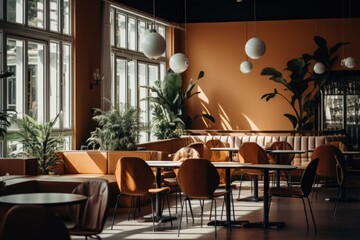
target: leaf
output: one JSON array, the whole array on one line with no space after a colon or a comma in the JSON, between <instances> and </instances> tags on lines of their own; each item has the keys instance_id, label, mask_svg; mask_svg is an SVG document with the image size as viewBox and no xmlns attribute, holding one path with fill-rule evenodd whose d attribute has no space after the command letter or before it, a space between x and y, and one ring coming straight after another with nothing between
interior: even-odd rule
<instances>
[{"instance_id":1,"label":"leaf","mask_svg":"<svg viewBox=\"0 0 360 240\"><path fill-rule=\"evenodd\" d=\"M327 43L327 41L323 38L319 36L314 36L314 40L317 45L319 48L326 47Z\"/></svg>"},{"instance_id":2,"label":"leaf","mask_svg":"<svg viewBox=\"0 0 360 240\"><path fill-rule=\"evenodd\" d=\"M278 77L282 77L282 73L275 69L276 68L269 67L264 68L261 72L261 75L269 76Z\"/></svg>"},{"instance_id":3,"label":"leaf","mask_svg":"<svg viewBox=\"0 0 360 240\"><path fill-rule=\"evenodd\" d=\"M215 123L215 118L212 116L208 114L201 114L197 115L192 119L195 120L200 117L203 117L207 119L213 123Z\"/></svg>"},{"instance_id":4,"label":"leaf","mask_svg":"<svg viewBox=\"0 0 360 240\"><path fill-rule=\"evenodd\" d=\"M298 121L296 117L294 115L286 113L286 114L283 115L288 118L292 124L294 129L296 129L297 125L298 125Z\"/></svg>"}]
</instances>

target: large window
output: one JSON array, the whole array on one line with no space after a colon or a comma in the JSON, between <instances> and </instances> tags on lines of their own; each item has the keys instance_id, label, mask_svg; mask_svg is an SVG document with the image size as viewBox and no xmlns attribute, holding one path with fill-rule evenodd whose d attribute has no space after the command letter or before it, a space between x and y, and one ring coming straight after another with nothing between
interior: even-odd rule
<instances>
[{"instance_id":1,"label":"large window","mask_svg":"<svg viewBox=\"0 0 360 240\"><path fill-rule=\"evenodd\" d=\"M139 87L145 85L153 85L154 81L158 80L163 78L166 70L166 60L165 55L157 60L150 60L145 57L141 49L141 43L144 31L151 26L166 39L165 31L166 26L156 22L155 27L153 20L120 8L113 6L110 11L111 28L110 35L112 50L112 101L127 104L137 107L141 110L141 120L147 127L151 122L151 112L149 103L145 101L139 101L150 93L147 89ZM139 142L144 142L155 139L150 132L145 129L141 133Z\"/></svg>"},{"instance_id":2,"label":"large window","mask_svg":"<svg viewBox=\"0 0 360 240\"><path fill-rule=\"evenodd\" d=\"M0 16L7 16L0 20L3 30L0 26L0 70L10 70L14 75L0 82L1 97L0 102L1 107L15 110L19 119L25 114L29 115L41 123L52 120L59 115L54 131L55 133L61 131L66 139L66 148L70 148L72 141L72 60L71 50L72 46L71 29L71 0L1 0L0 4L6 3L6 12L2 7ZM4 138L0 155L5 156L18 147L17 143ZM16 126L11 126L9 131L16 131ZM7 24L11 24L12 28L6 28Z\"/></svg>"}]
</instances>

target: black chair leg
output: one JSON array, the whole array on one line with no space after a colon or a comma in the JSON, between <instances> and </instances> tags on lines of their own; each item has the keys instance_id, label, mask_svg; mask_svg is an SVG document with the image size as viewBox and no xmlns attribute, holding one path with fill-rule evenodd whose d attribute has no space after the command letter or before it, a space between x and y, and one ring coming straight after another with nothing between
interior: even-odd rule
<instances>
[{"instance_id":1,"label":"black chair leg","mask_svg":"<svg viewBox=\"0 0 360 240\"><path fill-rule=\"evenodd\" d=\"M116 203L113 214L112 222L111 229L113 229L113 228L115 217L116 212L118 204L119 199L121 195L121 194L122 193L118 194L116 201Z\"/></svg>"}]
</instances>

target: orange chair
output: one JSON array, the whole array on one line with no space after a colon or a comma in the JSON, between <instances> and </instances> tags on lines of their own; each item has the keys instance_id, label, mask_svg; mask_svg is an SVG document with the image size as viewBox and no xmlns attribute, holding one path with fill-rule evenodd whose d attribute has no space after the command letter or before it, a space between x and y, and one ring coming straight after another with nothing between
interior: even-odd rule
<instances>
[{"instance_id":1,"label":"orange chair","mask_svg":"<svg viewBox=\"0 0 360 240\"><path fill-rule=\"evenodd\" d=\"M311 193L316 173L316 170L319 164L319 160L320 159L316 158L309 163L302 175L300 183L300 188L298 189L286 188L280 187L276 187L270 188L269 193L270 199L275 196L278 197L299 198L302 200L303 204L304 210L307 226L307 230L309 230L309 226L307 214L306 205L304 200L306 197L308 204L309 208L313 222L315 231L317 231L316 225L311 205L309 198L310 193Z\"/></svg>"},{"instance_id":2,"label":"orange chair","mask_svg":"<svg viewBox=\"0 0 360 240\"><path fill-rule=\"evenodd\" d=\"M268 164L269 160L267 155L264 149L260 147L257 143L253 142L245 142L240 146L239 153L239 160L241 163L264 164ZM258 201L262 199L258 196L258 180L259 176L263 175L263 172L261 170L251 169L242 169L241 172L242 172L242 176L244 175L248 175L252 178L254 185L254 191L253 189L254 194L253 196L245 199L243 200ZM242 179L241 178L240 184L238 198L240 198L241 188Z\"/></svg>"},{"instance_id":3,"label":"orange chair","mask_svg":"<svg viewBox=\"0 0 360 240\"><path fill-rule=\"evenodd\" d=\"M0 239L7 240L23 240L27 239L46 240L52 239L55 240L71 240L70 235L68 230L62 220L53 213L49 208L39 205L16 205L8 210L5 215L2 221L0 229Z\"/></svg>"},{"instance_id":4,"label":"orange chair","mask_svg":"<svg viewBox=\"0 0 360 240\"><path fill-rule=\"evenodd\" d=\"M207 159L209 160L211 159L211 155L212 153L210 149L204 144L206 143L200 142L195 142L190 144L186 147L190 147L194 149L199 153L201 158Z\"/></svg>"},{"instance_id":5,"label":"orange chair","mask_svg":"<svg viewBox=\"0 0 360 240\"><path fill-rule=\"evenodd\" d=\"M86 203L70 206L68 207L70 216L74 223L73 227L69 229L70 235L81 236L89 237L94 238L101 239L99 235L103 230L106 221L108 210L108 206L109 192L108 185L107 181L99 179L92 180L79 184L73 191L73 193L80 194L87 196Z\"/></svg>"},{"instance_id":6,"label":"orange chair","mask_svg":"<svg viewBox=\"0 0 360 240\"><path fill-rule=\"evenodd\" d=\"M160 193L166 194L167 200L170 219L172 224L169 200L167 194L170 190L170 187L165 187L153 188L155 177L153 172L145 160L137 157L122 157L117 163L115 171L115 175L120 192L117 198L116 204L114 210L112 222L111 229L113 228L119 197L123 195L127 195L133 197L150 197L151 202L153 226L153 231L155 231L155 222L153 202L153 196Z\"/></svg>"},{"instance_id":7,"label":"orange chair","mask_svg":"<svg viewBox=\"0 0 360 240\"><path fill-rule=\"evenodd\" d=\"M291 165L292 162L295 156L295 154L279 154L279 155L268 153L269 161L271 163L275 163L285 165ZM275 150L293 150L293 148L288 142L284 141L279 141L271 143L268 149ZM291 187L291 181L292 183L291 176L291 171L286 171L285 174L285 178L289 187ZM278 174L282 173L278 171Z\"/></svg>"},{"instance_id":8,"label":"orange chair","mask_svg":"<svg viewBox=\"0 0 360 240\"><path fill-rule=\"evenodd\" d=\"M216 210L216 203L215 198L223 196L228 192L224 191L215 191L218 187L220 180L218 172L214 165L206 159L188 159L183 162L179 170L177 177L178 183L183 193L185 194L186 198L182 201L180 219L178 230L178 235L179 237L181 226L183 209L186 201L190 202L190 200L194 199L198 199L201 201L207 200L211 200L214 205ZM203 211L204 204L200 204L201 210L201 225L202 227ZM215 238L217 237L216 224L216 211L215 212Z\"/></svg>"},{"instance_id":9,"label":"orange chair","mask_svg":"<svg viewBox=\"0 0 360 240\"><path fill-rule=\"evenodd\" d=\"M200 158L200 155L198 151L191 147L183 147L177 151L173 156L173 161L183 161L190 158ZM166 178L163 180L164 182L167 186L175 188L176 191L175 192L177 196L175 197L176 205L176 214L177 212L177 198L179 197L181 203L181 192L178 186L176 177L178 170L179 169L174 169L175 175L175 177L173 178Z\"/></svg>"}]
</instances>

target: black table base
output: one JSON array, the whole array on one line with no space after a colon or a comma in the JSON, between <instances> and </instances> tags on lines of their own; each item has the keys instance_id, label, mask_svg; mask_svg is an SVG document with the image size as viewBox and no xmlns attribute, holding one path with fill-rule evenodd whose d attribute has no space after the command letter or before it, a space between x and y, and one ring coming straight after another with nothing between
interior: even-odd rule
<instances>
[{"instance_id":1,"label":"black table base","mask_svg":"<svg viewBox=\"0 0 360 240\"><path fill-rule=\"evenodd\" d=\"M245 221L247 220L243 221L231 221L231 227L235 226L236 227L243 227L244 225L249 223L249 221ZM226 222L228 221L218 220L216 222L216 226L222 226L229 227L228 223ZM210 226L214 226L215 225L215 221L211 221L206 225Z\"/></svg>"},{"instance_id":2,"label":"black table base","mask_svg":"<svg viewBox=\"0 0 360 240\"><path fill-rule=\"evenodd\" d=\"M155 222L168 222L172 220L173 221L178 219L174 216L164 216L158 217L160 216L155 216L154 218ZM154 219L150 216L145 216L143 217L138 219L139 222L152 222L153 220Z\"/></svg>"},{"instance_id":3,"label":"black table base","mask_svg":"<svg viewBox=\"0 0 360 240\"><path fill-rule=\"evenodd\" d=\"M250 222L243 225L244 228L262 228L267 229L265 228L274 229L280 229L285 227L285 222L271 222L267 223L267 227L263 222Z\"/></svg>"},{"instance_id":4,"label":"black table base","mask_svg":"<svg viewBox=\"0 0 360 240\"><path fill-rule=\"evenodd\" d=\"M253 202L256 202L263 201L263 197L255 196L250 196L248 197L242 198L238 198L237 201Z\"/></svg>"}]
</instances>

